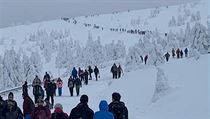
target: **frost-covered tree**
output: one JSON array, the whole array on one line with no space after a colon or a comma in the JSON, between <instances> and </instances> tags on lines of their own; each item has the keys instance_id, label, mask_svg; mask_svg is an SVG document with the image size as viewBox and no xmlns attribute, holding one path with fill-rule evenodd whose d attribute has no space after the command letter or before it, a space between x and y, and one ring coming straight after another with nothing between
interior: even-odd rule
<instances>
[{"instance_id":1,"label":"frost-covered tree","mask_svg":"<svg viewBox=\"0 0 210 119\"><path fill-rule=\"evenodd\" d=\"M192 38L191 33L190 23L188 22L186 28L185 29L184 40L183 38L184 41L183 42L184 46L188 46Z\"/></svg>"},{"instance_id":2,"label":"frost-covered tree","mask_svg":"<svg viewBox=\"0 0 210 119\"><path fill-rule=\"evenodd\" d=\"M167 79L163 70L159 68L157 68L157 80L156 80L154 93L152 99L151 98L152 103L154 103L164 96L168 94L170 92L171 88L169 84L168 79Z\"/></svg>"},{"instance_id":3,"label":"frost-covered tree","mask_svg":"<svg viewBox=\"0 0 210 119\"><path fill-rule=\"evenodd\" d=\"M181 26L185 24L185 22L181 14L180 16L179 14L177 22L177 26Z\"/></svg>"},{"instance_id":4,"label":"frost-covered tree","mask_svg":"<svg viewBox=\"0 0 210 119\"><path fill-rule=\"evenodd\" d=\"M196 23L193 27L191 31L192 39L191 44L192 50L193 48L198 50L199 52L203 54L208 52L208 50L210 46L210 40L208 38L207 32L207 28L203 25L199 23Z\"/></svg>"},{"instance_id":5,"label":"frost-covered tree","mask_svg":"<svg viewBox=\"0 0 210 119\"><path fill-rule=\"evenodd\" d=\"M8 88L10 87L10 88L14 86L17 86L23 83L23 77L21 63L19 55L13 50L15 49L10 49L12 50L6 50L4 55L3 64L3 72L4 70L3 74L4 86Z\"/></svg>"},{"instance_id":6,"label":"frost-covered tree","mask_svg":"<svg viewBox=\"0 0 210 119\"><path fill-rule=\"evenodd\" d=\"M169 22L169 25L167 26L172 27L176 26L176 21L174 16L172 16L172 18Z\"/></svg>"}]
</instances>

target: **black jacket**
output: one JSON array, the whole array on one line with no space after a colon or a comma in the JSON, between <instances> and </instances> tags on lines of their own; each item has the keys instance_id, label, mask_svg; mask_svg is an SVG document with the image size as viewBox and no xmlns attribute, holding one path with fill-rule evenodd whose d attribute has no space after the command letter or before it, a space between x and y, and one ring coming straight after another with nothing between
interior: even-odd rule
<instances>
[{"instance_id":1,"label":"black jacket","mask_svg":"<svg viewBox=\"0 0 210 119\"><path fill-rule=\"evenodd\" d=\"M87 104L79 103L76 107L72 109L70 114L69 119L81 119L79 118L84 119L93 119L94 112L93 111L93 110L89 108Z\"/></svg>"}]
</instances>

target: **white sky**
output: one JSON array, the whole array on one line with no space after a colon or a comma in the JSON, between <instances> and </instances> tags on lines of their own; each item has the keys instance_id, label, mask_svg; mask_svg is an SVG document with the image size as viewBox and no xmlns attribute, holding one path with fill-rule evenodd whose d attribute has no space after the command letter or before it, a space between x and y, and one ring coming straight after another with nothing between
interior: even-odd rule
<instances>
[{"instance_id":1,"label":"white sky","mask_svg":"<svg viewBox=\"0 0 210 119\"><path fill-rule=\"evenodd\" d=\"M0 0L0 28L9 26L13 25L17 25L34 22L44 21L49 20L58 19L62 17L73 17L89 15L93 14L97 14L110 13L116 11L127 11L128 9L133 10L141 9L146 8L150 8L158 6L174 5L190 1L194 1L192 0Z\"/></svg>"}]
</instances>

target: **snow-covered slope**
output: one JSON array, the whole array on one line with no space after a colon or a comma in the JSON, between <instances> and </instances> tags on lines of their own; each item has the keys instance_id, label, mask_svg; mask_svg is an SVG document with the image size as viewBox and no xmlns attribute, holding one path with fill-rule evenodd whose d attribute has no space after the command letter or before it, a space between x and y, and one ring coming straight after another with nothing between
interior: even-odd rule
<instances>
[{"instance_id":1,"label":"snow-covered slope","mask_svg":"<svg viewBox=\"0 0 210 119\"><path fill-rule=\"evenodd\" d=\"M172 89L163 95L159 95L159 99L155 102L151 102L153 97L155 89L155 85L157 78L157 67L151 66L146 66L145 69L135 71L131 72L125 73L121 79L111 79L111 75L108 68L101 70L101 77L98 81L92 80L88 86L83 86L81 89L81 94L87 94L89 97L89 106L95 111L97 111L100 100L104 99L111 103L111 96L112 92L119 92L122 96L122 101L124 101L129 111L129 118L132 119L209 119L210 116L209 111L209 79L209 62L210 54L201 56L197 61L195 58L172 59L168 62L158 67L164 71L164 76L168 79L168 83ZM66 85L68 76L62 79L64 80L63 96L59 97L55 97L55 103L61 103L64 107L65 112L69 114L71 109L79 102L79 97L70 97L68 89ZM20 91L15 94L15 99L21 108L23 102ZM29 96L33 97L32 92ZM30 88L30 93L32 90Z\"/></svg>"}]
</instances>

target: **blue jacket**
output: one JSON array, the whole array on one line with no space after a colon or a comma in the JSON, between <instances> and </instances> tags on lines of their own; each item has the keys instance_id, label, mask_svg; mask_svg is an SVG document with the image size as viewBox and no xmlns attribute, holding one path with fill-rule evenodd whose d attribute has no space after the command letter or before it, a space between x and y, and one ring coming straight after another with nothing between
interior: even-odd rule
<instances>
[{"instance_id":1,"label":"blue jacket","mask_svg":"<svg viewBox=\"0 0 210 119\"><path fill-rule=\"evenodd\" d=\"M74 79L75 78L77 77L77 71L75 67L74 67L72 71L72 75Z\"/></svg>"},{"instance_id":2,"label":"blue jacket","mask_svg":"<svg viewBox=\"0 0 210 119\"><path fill-rule=\"evenodd\" d=\"M97 111L94 115L93 119L114 119L114 117L112 113L108 111L108 105L106 101L104 100L102 100L99 105L99 107L100 111Z\"/></svg>"}]
</instances>

